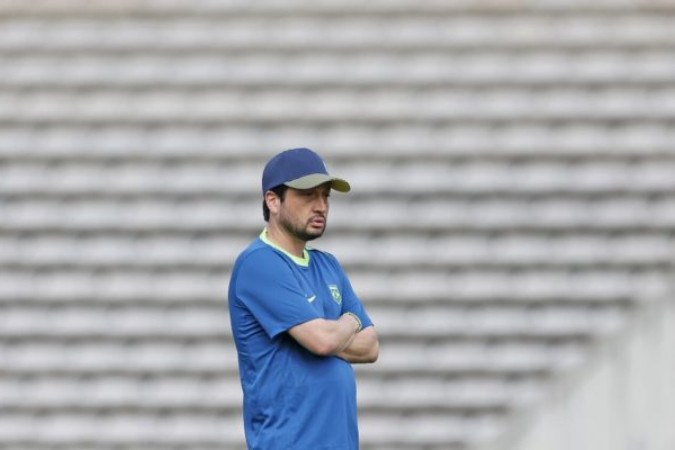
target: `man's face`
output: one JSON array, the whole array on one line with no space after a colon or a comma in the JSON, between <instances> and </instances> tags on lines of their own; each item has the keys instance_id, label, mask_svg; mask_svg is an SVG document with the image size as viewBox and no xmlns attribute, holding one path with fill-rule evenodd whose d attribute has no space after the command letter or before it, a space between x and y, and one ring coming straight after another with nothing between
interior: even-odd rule
<instances>
[{"instance_id":1,"label":"man's face","mask_svg":"<svg viewBox=\"0 0 675 450\"><path fill-rule=\"evenodd\" d=\"M303 241L309 241L318 238L324 233L327 223L327 217L329 209L329 198L331 189L329 182L313 188L300 190L300 189L289 188L286 192L284 200L280 205L278 220L281 227L291 235Z\"/></svg>"}]
</instances>

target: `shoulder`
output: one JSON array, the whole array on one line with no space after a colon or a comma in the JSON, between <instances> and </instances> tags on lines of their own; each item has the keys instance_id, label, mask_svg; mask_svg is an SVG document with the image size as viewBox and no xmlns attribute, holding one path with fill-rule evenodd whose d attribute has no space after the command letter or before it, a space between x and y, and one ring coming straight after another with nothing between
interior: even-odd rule
<instances>
[{"instance_id":1,"label":"shoulder","mask_svg":"<svg viewBox=\"0 0 675 450\"><path fill-rule=\"evenodd\" d=\"M242 252L236 260L231 273L230 282L230 287L236 292L240 292L241 289L256 289L262 286L270 287L287 282L290 276L292 276L292 271L284 257L266 244L258 245L253 243Z\"/></svg>"},{"instance_id":2,"label":"shoulder","mask_svg":"<svg viewBox=\"0 0 675 450\"><path fill-rule=\"evenodd\" d=\"M311 256L312 257L322 259L329 260L337 262L337 258L332 254L326 251L318 249L311 247L306 247Z\"/></svg>"},{"instance_id":3,"label":"shoulder","mask_svg":"<svg viewBox=\"0 0 675 450\"><path fill-rule=\"evenodd\" d=\"M257 266L261 265L274 264L281 262L282 260L274 249L264 243L260 240L256 239L245 249L240 253L235 262L235 267L254 265Z\"/></svg>"},{"instance_id":4,"label":"shoulder","mask_svg":"<svg viewBox=\"0 0 675 450\"><path fill-rule=\"evenodd\" d=\"M342 270L341 265L336 257L332 253L322 250L311 248L307 248L310 254L310 258L320 261L333 267L338 270Z\"/></svg>"},{"instance_id":5,"label":"shoulder","mask_svg":"<svg viewBox=\"0 0 675 450\"><path fill-rule=\"evenodd\" d=\"M287 265L283 257L275 250L261 241L256 240L240 253L235 261L232 273L233 278L239 278L247 275L258 277L265 274L282 272Z\"/></svg>"}]
</instances>

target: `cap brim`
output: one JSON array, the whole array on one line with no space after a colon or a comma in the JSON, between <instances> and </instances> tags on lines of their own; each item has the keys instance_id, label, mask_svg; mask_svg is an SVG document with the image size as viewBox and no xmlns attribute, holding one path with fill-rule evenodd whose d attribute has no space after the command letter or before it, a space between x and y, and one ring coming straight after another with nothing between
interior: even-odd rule
<instances>
[{"instance_id":1,"label":"cap brim","mask_svg":"<svg viewBox=\"0 0 675 450\"><path fill-rule=\"evenodd\" d=\"M331 184L331 188L337 191L345 193L351 191L351 186L346 180L328 175L324 174L311 174L297 179L286 182L285 185L296 189L310 189L325 183L330 182Z\"/></svg>"}]
</instances>

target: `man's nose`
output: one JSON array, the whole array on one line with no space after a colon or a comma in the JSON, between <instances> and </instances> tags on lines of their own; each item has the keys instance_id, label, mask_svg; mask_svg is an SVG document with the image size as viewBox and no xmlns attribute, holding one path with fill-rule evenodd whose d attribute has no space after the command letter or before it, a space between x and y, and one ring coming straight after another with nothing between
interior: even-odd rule
<instances>
[{"instance_id":1,"label":"man's nose","mask_svg":"<svg viewBox=\"0 0 675 450\"><path fill-rule=\"evenodd\" d=\"M317 200L314 202L315 208L318 211L326 211L328 208L328 200L326 197L322 196L318 196Z\"/></svg>"}]
</instances>

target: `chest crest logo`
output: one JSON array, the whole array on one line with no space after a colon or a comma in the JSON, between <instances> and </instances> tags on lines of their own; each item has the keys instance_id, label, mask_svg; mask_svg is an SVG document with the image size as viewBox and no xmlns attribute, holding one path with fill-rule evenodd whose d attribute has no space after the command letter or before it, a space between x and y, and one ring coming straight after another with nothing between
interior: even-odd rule
<instances>
[{"instance_id":1,"label":"chest crest logo","mask_svg":"<svg viewBox=\"0 0 675 450\"><path fill-rule=\"evenodd\" d=\"M333 284L329 284L328 287L331 293L331 295L334 301L339 305L341 305L342 301L342 297L340 292L338 286Z\"/></svg>"}]
</instances>

